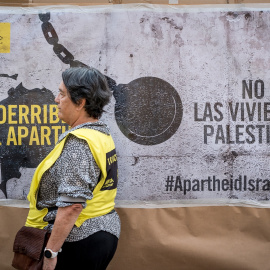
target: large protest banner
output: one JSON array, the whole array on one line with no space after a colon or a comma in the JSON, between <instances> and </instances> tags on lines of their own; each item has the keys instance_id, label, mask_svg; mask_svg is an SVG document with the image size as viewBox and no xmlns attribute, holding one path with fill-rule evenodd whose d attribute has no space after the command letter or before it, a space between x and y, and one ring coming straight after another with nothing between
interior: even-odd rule
<instances>
[{"instance_id":1,"label":"large protest banner","mask_svg":"<svg viewBox=\"0 0 270 270\"><path fill-rule=\"evenodd\" d=\"M206 232L201 235L207 240L193 243L201 250L205 247L201 257L208 257L206 268L213 262L213 269L267 269L265 251L269 245L269 235L265 231L270 185L269 169L270 119L270 30L270 9L266 6L257 7L233 6L229 8L221 6L207 7L184 7L137 4L133 5L79 7L71 6L24 8L1 7L0 12L0 140L1 173L0 196L4 204L10 199L25 200L35 168L56 143L58 136L69 127L57 119L57 107L54 102L54 97L58 91L62 71L69 67L84 65L93 66L105 74L114 96L102 118L110 127L116 144L119 166L119 183L117 203L123 221L125 243L132 246L129 253L140 250L142 269L150 269L151 262L158 261L151 251L164 254L163 264L159 262L152 269L163 269L169 265L171 269L199 269L205 269L201 262L190 264L193 253L197 254L193 246L185 250L186 243L192 243L192 238L188 237L184 244L178 242L179 237L200 235L199 230L185 232L184 227L191 228L195 221L202 222L203 216L211 218L213 226L212 231L225 236L229 226L223 218L228 209L224 205L246 206L243 208L232 208L233 215L242 214L238 224L245 227L246 222L255 226L258 220L247 218L259 216L264 238L257 238L258 229L252 225L240 239L249 239L248 259L238 256L231 261L229 242L220 254L211 254L213 241ZM120 254L112 267L126 269L138 269L140 264L134 264L131 255L127 255L132 266L126 267ZM134 238L152 230L153 237L145 237L136 243ZM260 257L252 249L256 242L259 249ZM166 231L172 220L175 227ZM187 256L179 259L179 252ZM123 243L119 250L125 252ZM229 258L231 262L221 263ZM200 236L194 239L201 241ZM214 209L218 205L218 213ZM151 243L154 238L157 242Z\"/></svg>"}]
</instances>

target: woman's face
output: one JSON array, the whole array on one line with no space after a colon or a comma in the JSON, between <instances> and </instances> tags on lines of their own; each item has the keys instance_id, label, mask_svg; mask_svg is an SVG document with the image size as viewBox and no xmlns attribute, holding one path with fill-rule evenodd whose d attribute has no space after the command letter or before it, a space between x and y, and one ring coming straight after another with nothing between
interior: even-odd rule
<instances>
[{"instance_id":1,"label":"woman's face","mask_svg":"<svg viewBox=\"0 0 270 270\"><path fill-rule=\"evenodd\" d=\"M58 105L58 117L65 122L70 126L72 127L78 117L78 112L76 109L78 106L72 102L70 96L66 87L62 81L59 86L59 92L55 99L55 101Z\"/></svg>"}]
</instances>

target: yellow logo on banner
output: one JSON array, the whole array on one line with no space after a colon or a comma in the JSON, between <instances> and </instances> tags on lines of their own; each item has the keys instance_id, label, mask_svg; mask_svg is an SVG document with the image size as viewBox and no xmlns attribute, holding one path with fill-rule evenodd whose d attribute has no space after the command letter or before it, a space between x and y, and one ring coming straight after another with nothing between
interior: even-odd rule
<instances>
[{"instance_id":1,"label":"yellow logo on banner","mask_svg":"<svg viewBox=\"0 0 270 270\"><path fill-rule=\"evenodd\" d=\"M10 53L10 23L0 23L0 53Z\"/></svg>"}]
</instances>

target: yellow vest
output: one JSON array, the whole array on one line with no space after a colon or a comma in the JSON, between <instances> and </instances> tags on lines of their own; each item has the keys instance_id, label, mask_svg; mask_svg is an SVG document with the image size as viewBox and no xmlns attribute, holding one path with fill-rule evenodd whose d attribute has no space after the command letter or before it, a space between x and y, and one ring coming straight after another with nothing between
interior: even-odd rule
<instances>
[{"instance_id":1,"label":"yellow vest","mask_svg":"<svg viewBox=\"0 0 270 270\"><path fill-rule=\"evenodd\" d=\"M117 189L118 172L117 165L117 159L114 142L111 136L92 129L85 129L81 128L71 132L70 133L78 137L78 138L86 140L95 160L101 171L101 175L98 183L93 192L93 198L86 201L86 208L83 209L75 223L76 227L80 227L85 220L106 214L113 210L115 205L114 200L116 195ZM48 155L38 166L33 177L29 193L27 198L31 204L25 226L33 227L42 229L49 224L43 220L43 219L48 212L48 207L38 211L36 204L40 181L44 172L50 168L53 165L60 155L64 146L67 135L61 142L57 144L53 150Z\"/></svg>"}]
</instances>

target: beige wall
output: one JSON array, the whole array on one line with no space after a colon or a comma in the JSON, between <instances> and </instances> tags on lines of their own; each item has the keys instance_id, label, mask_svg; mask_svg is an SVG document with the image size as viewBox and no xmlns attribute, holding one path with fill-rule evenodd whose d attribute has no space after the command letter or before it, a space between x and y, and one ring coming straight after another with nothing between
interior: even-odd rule
<instances>
[{"instance_id":1,"label":"beige wall","mask_svg":"<svg viewBox=\"0 0 270 270\"><path fill-rule=\"evenodd\" d=\"M117 209L122 223L122 231L117 252L108 270L210 270L269 270L270 235L269 224L270 209L244 207L214 206L212 207L189 207L150 209L135 209L121 208ZM12 249L13 240L17 231L24 223L28 209L4 206L0 208L0 270L13 269L10 265L13 256Z\"/></svg>"}]
</instances>

